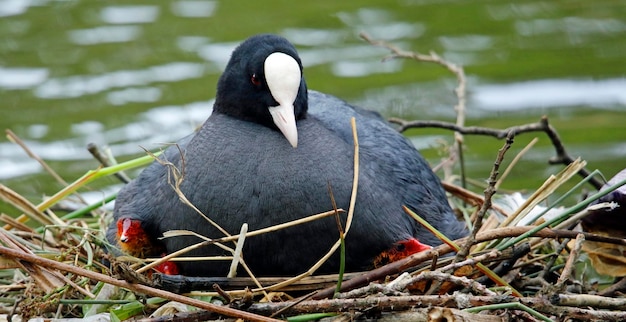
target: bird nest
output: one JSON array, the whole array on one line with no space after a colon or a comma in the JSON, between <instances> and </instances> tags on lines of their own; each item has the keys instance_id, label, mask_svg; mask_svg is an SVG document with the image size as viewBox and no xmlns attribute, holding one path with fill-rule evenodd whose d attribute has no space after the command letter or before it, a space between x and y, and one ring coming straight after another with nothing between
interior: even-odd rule
<instances>
[{"instance_id":1,"label":"bird nest","mask_svg":"<svg viewBox=\"0 0 626 322\"><path fill-rule=\"evenodd\" d=\"M122 320L132 318L151 320L222 320L226 318L264 321L278 319L303 320L398 320L495 321L522 320L536 321L595 320L626 321L626 300L621 297L626 281L615 277L625 276L623 254L626 241L619 232L603 229L584 231L578 224L588 213L616 205L594 202L624 184L622 180L572 205L567 201L582 194L582 185L602 186L597 171L588 173L585 161L569 158L554 129L544 117L539 122L500 130L463 127L462 123L390 121L400 125L401 132L412 127L431 126L453 130L456 136L480 133L506 140L495 159L484 194L479 194L454 183L460 180L443 180L452 205L466 221L471 232L467 238L453 241L433 230L443 242L440 246L364 272L339 272L335 275L314 275L316 266L298 276L279 278L258 277L202 278L162 275L149 269L160 262L183 254L172 254L167 259L111 258L106 251L110 246L104 236L112 213L105 205L116 197L111 196L96 204L85 205L76 192L95 180L153 162L154 154L112 166L102 159L103 167L89 172L37 206L5 185L0 185L0 198L24 214L17 219L1 214L5 226L0 231L0 311L9 321L36 317ZM533 193L523 198L516 194L495 194L520 155L500 174L500 166L516 135L531 131L546 132L557 152L556 161L566 165L562 171L551 176ZM463 119L465 82L462 69L436 56L405 52L389 44L374 41L363 35L366 40L389 49L393 58L408 58L441 64L459 78L457 111ZM231 241L281 228L272 227L265 231L247 232L229 237ZM555 190L573 182L577 183L568 193L556 196ZM35 156L15 135L8 131L9 137ZM408 215L422 223L420 216L406 209ZM341 251L341 240L329 254ZM335 214L331 211L306 220ZM58 205L71 202L71 210ZM463 151L458 145L450 151ZM544 207L548 199L552 201L550 207Z\"/></svg>"}]
</instances>

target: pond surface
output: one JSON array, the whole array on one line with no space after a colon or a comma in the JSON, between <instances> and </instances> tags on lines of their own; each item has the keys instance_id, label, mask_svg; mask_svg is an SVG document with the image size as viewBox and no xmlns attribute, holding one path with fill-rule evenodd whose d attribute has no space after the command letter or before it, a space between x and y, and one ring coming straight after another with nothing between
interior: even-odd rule
<instances>
[{"instance_id":1,"label":"pond surface","mask_svg":"<svg viewBox=\"0 0 626 322\"><path fill-rule=\"evenodd\" d=\"M11 129L69 183L97 165L85 148L89 142L108 147L120 162L143 154L142 146L153 150L188 134L210 114L216 82L234 46L252 34L267 32L283 35L296 44L302 58L309 87L329 93L384 114L412 119L431 119L455 122L454 76L439 66L407 60L380 61L389 52L368 44L358 37L360 31L408 50L426 53L433 51L450 61L464 66L468 82L467 124L500 128L538 121L545 114L559 133L569 153L587 160L590 169L600 169L608 178L626 166L626 2L611 0L581 1L441 1L417 0L389 1L258 1L254 2L193 0L169 1L106 1L0 0L0 129ZM0 140L0 181L36 203L63 187L44 172L41 166L3 136ZM520 162L502 187L534 191L549 174L558 172L563 166L548 166L547 159L555 154L545 134L538 133L519 136L509 155L509 160L536 136L540 142ZM489 137L466 137L465 157L470 177L484 182L501 142ZM453 137L449 131L421 129L408 133L432 164L439 163L442 144L451 144ZM102 197L101 188L120 184L112 178L92 184L93 196ZM16 214L15 210L0 204L0 211Z\"/></svg>"}]
</instances>

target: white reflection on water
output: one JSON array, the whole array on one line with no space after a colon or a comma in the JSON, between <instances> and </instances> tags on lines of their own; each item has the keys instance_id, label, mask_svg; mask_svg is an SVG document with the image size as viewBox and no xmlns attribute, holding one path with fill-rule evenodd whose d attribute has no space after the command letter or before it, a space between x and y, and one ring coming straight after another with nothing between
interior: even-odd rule
<instances>
[{"instance_id":1,"label":"white reflection on water","mask_svg":"<svg viewBox=\"0 0 626 322\"><path fill-rule=\"evenodd\" d=\"M122 105L133 102L155 102L159 100L161 96L161 89L154 87L150 87L146 88L130 88L124 89L117 91L112 91L107 94L107 99L111 104L116 105Z\"/></svg>"},{"instance_id":2,"label":"white reflection on water","mask_svg":"<svg viewBox=\"0 0 626 322\"><path fill-rule=\"evenodd\" d=\"M185 51L190 52L194 52L200 49L204 45L209 42L209 38L200 36L181 36L176 38L177 47Z\"/></svg>"},{"instance_id":3,"label":"white reflection on water","mask_svg":"<svg viewBox=\"0 0 626 322\"><path fill-rule=\"evenodd\" d=\"M497 111L512 111L530 108L552 108L570 106L611 107L626 105L626 78L615 78L617 79L593 80L544 80L507 84L478 85L472 88L471 100L473 105L482 110Z\"/></svg>"},{"instance_id":4,"label":"white reflection on water","mask_svg":"<svg viewBox=\"0 0 626 322\"><path fill-rule=\"evenodd\" d=\"M510 3L503 2L501 3L495 2L486 6L488 12L493 19L498 20L512 20L516 18L529 18L554 12L559 10L558 7L558 3L554 1L538 1L525 3L520 2Z\"/></svg>"},{"instance_id":5,"label":"white reflection on water","mask_svg":"<svg viewBox=\"0 0 626 322\"><path fill-rule=\"evenodd\" d=\"M345 30L335 29L328 29L296 28L285 28L281 34L296 46L309 46L307 47L326 45L333 45L341 43L346 37L351 36Z\"/></svg>"},{"instance_id":6,"label":"white reflection on water","mask_svg":"<svg viewBox=\"0 0 626 322\"><path fill-rule=\"evenodd\" d=\"M49 133L49 125L45 124L33 124L28 126L27 131L29 139L30 138L37 139L42 138Z\"/></svg>"},{"instance_id":7,"label":"white reflection on water","mask_svg":"<svg viewBox=\"0 0 626 322\"><path fill-rule=\"evenodd\" d=\"M76 44L83 45L91 45L105 43L113 43L128 42L137 39L141 34L141 28L137 26L130 25L126 26L104 26L86 29L71 30L67 32L70 41Z\"/></svg>"},{"instance_id":8,"label":"white reflection on water","mask_svg":"<svg viewBox=\"0 0 626 322\"><path fill-rule=\"evenodd\" d=\"M163 147L164 144L174 142L190 134L208 118L212 110L213 100L195 102L180 106L163 106L155 108L143 113L139 117L139 121L130 123L115 129L108 130L103 135L105 141L101 144L108 144L113 152L116 156L134 155L143 153L142 147L147 149L154 150Z\"/></svg>"},{"instance_id":9,"label":"white reflection on water","mask_svg":"<svg viewBox=\"0 0 626 322\"><path fill-rule=\"evenodd\" d=\"M87 144L94 143L102 147L109 146L118 160L128 155L135 155L145 153L141 147L154 151L190 134L207 119L212 110L213 100L189 103L181 106L167 106L157 107L138 115L138 120L114 129L106 130L100 122L94 121L86 121L72 125L72 131L77 137L51 142L46 142L23 138L23 140L32 151L45 160L70 161L94 159L86 149ZM18 145L8 142L0 142L0 179L7 179L40 172L41 168L37 162L27 157L24 152ZM47 128L39 130L47 131Z\"/></svg>"},{"instance_id":10,"label":"white reflection on water","mask_svg":"<svg viewBox=\"0 0 626 322\"><path fill-rule=\"evenodd\" d=\"M300 56L305 67L309 67L319 65L338 62L339 60L345 61L353 59L366 58L376 59L377 63L380 62L380 58L385 56L388 52L384 49L365 44L333 48L327 47L304 49L299 50ZM405 45L401 42L400 46Z\"/></svg>"},{"instance_id":11,"label":"white reflection on water","mask_svg":"<svg viewBox=\"0 0 626 322\"><path fill-rule=\"evenodd\" d=\"M402 60L391 60L384 63L380 63L380 59L368 59L366 60L344 60L336 62L332 66L332 70L333 74L339 77L361 77L376 73L392 73L400 71L402 68Z\"/></svg>"},{"instance_id":12,"label":"white reflection on water","mask_svg":"<svg viewBox=\"0 0 626 322\"><path fill-rule=\"evenodd\" d=\"M488 50L492 49L493 43L492 37L484 35L465 35L461 36L443 36L438 38L439 42L443 45L444 48L448 50L459 51L477 51Z\"/></svg>"},{"instance_id":13,"label":"white reflection on water","mask_svg":"<svg viewBox=\"0 0 626 322\"><path fill-rule=\"evenodd\" d=\"M34 160L21 157L10 158L2 157L0 160L0 169L4 170L0 172L0 180L1 180L19 177L24 175L33 174L40 172L42 168L39 163ZM9 143L0 143L0 155L4 155L4 151L9 144Z\"/></svg>"},{"instance_id":14,"label":"white reflection on water","mask_svg":"<svg viewBox=\"0 0 626 322\"><path fill-rule=\"evenodd\" d=\"M27 89L42 83L48 78L49 72L47 68L10 68L0 67L0 88L9 89Z\"/></svg>"},{"instance_id":15,"label":"white reflection on water","mask_svg":"<svg viewBox=\"0 0 626 322\"><path fill-rule=\"evenodd\" d=\"M391 12L381 9L364 8L351 12L341 12L336 15L350 29L323 29L301 28L285 28L280 34L298 47L298 51L303 63L306 68L319 65L329 64L333 74L338 77L360 77L375 74L396 72L402 68L402 62L398 60L380 64L380 59L388 54L387 50L367 44L354 38L354 34L364 31L376 39L393 40L395 45L402 48L409 48L409 44L400 40L420 37L425 32L424 24L395 21ZM206 37L181 37L177 40L179 48L186 51L195 52L203 59L215 65L219 71L224 69L233 50L240 42L210 43ZM357 40L358 42L346 43L346 39Z\"/></svg>"},{"instance_id":16,"label":"white reflection on water","mask_svg":"<svg viewBox=\"0 0 626 322\"><path fill-rule=\"evenodd\" d=\"M132 86L145 86L157 82L175 82L188 79L201 77L204 73L205 65L200 63L180 62L174 62L163 65L155 66L140 70L123 70L97 75L84 75L50 79L36 88L34 92L37 97L46 99L79 97L84 95L97 93L115 88L124 88Z\"/></svg>"},{"instance_id":17,"label":"white reflection on water","mask_svg":"<svg viewBox=\"0 0 626 322\"><path fill-rule=\"evenodd\" d=\"M217 7L217 1L199 0L182 0L180 1L176 1L171 3L171 9L174 14L181 17L187 17L191 18L198 17L208 17L212 16L215 11Z\"/></svg>"},{"instance_id":18,"label":"white reflection on water","mask_svg":"<svg viewBox=\"0 0 626 322\"><path fill-rule=\"evenodd\" d=\"M598 80L557 79L532 81L507 84L487 84L475 78L468 77L469 89L467 112L469 117L484 117L485 113L516 113L523 112L536 113L536 110L558 108L564 108L559 111L566 111L571 108L583 106L587 108L622 109L626 108L626 78L621 78ZM376 110L384 115L393 115L410 118L431 119L455 117L453 106L457 103L451 92L456 85L453 79L446 78L438 81L397 85L368 90L364 94L363 99L355 104L368 108Z\"/></svg>"},{"instance_id":19,"label":"white reflection on water","mask_svg":"<svg viewBox=\"0 0 626 322\"><path fill-rule=\"evenodd\" d=\"M344 24L348 26L356 33L364 32L370 35L372 38L390 41L392 40L418 38L425 32L425 26L420 23L398 21L389 10L370 8L362 8L353 12L341 12L336 15Z\"/></svg>"},{"instance_id":20,"label":"white reflection on water","mask_svg":"<svg viewBox=\"0 0 626 322\"><path fill-rule=\"evenodd\" d=\"M520 35L527 36L562 32L571 36L576 35L586 35L602 33L620 33L626 30L626 23L616 19L594 19L575 17L565 17L556 19L537 19L526 21L516 21L515 26L517 31Z\"/></svg>"},{"instance_id":21,"label":"white reflection on water","mask_svg":"<svg viewBox=\"0 0 626 322\"><path fill-rule=\"evenodd\" d=\"M159 13L159 7L155 6L134 6L111 6L103 8L100 13L100 16L103 22L113 24L122 24L145 23L153 22L157 20Z\"/></svg>"},{"instance_id":22,"label":"white reflection on water","mask_svg":"<svg viewBox=\"0 0 626 322\"><path fill-rule=\"evenodd\" d=\"M220 70L224 70L232 52L239 43L240 42L230 42L226 43L213 43L204 45L199 47L197 51L198 56L207 61L211 62L217 66Z\"/></svg>"},{"instance_id":23,"label":"white reflection on water","mask_svg":"<svg viewBox=\"0 0 626 322\"><path fill-rule=\"evenodd\" d=\"M35 1L31 0L2 0L0 3L0 17L3 17L23 14L27 11L30 6L32 6Z\"/></svg>"}]
</instances>

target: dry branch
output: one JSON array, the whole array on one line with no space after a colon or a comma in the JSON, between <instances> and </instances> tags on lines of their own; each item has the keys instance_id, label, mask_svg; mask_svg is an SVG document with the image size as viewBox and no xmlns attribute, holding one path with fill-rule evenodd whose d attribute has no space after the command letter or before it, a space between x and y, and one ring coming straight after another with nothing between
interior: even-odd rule
<instances>
[{"instance_id":1,"label":"dry branch","mask_svg":"<svg viewBox=\"0 0 626 322\"><path fill-rule=\"evenodd\" d=\"M568 165L576 160L568 154L556 130L550 125L547 117L543 116L539 122L510 127L505 129L495 129L475 126L465 127L447 122L435 121L408 121L397 118L389 118L390 122L400 125L398 130L401 132L411 128L436 128L447 129L464 134L475 135L482 135L491 136L500 139L505 138L511 132L516 135L524 133L537 132L542 132L546 133L555 149L556 156L549 159L549 164L559 164ZM589 182L598 190L602 187L603 183L593 177ZM579 176L584 177L589 176L590 172L584 168L579 171Z\"/></svg>"},{"instance_id":2,"label":"dry branch","mask_svg":"<svg viewBox=\"0 0 626 322\"><path fill-rule=\"evenodd\" d=\"M216 305L173 293L138 284L132 284L125 281L116 279L109 276L91 271L75 266L62 263L5 247L0 246L0 253L4 256L21 260L35 265L39 267L64 271L120 287L128 289L134 292L159 297L193 306L220 314L244 319L254 321L279 321L254 314L226 307Z\"/></svg>"}]
</instances>

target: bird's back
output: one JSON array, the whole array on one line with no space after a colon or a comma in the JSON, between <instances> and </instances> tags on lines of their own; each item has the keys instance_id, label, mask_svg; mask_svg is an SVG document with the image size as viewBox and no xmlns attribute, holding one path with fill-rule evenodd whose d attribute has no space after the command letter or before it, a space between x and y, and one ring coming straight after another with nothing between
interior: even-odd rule
<instances>
[{"instance_id":1,"label":"bird's back","mask_svg":"<svg viewBox=\"0 0 626 322\"><path fill-rule=\"evenodd\" d=\"M451 239L463 238L467 233L464 223L458 221L448 203L447 198L438 177L434 174L429 165L410 141L395 130L377 113L352 106L336 97L314 91L309 91L309 113L319 119L326 128L330 129L347 142L352 142L352 131L349 125L349 118L355 117L358 132L361 157L364 161L362 165L369 167L376 176L378 185L384 186L386 190L392 191L400 198L402 203L417 213ZM417 224L415 234L424 244L437 245L441 243L437 238Z\"/></svg>"}]
</instances>

